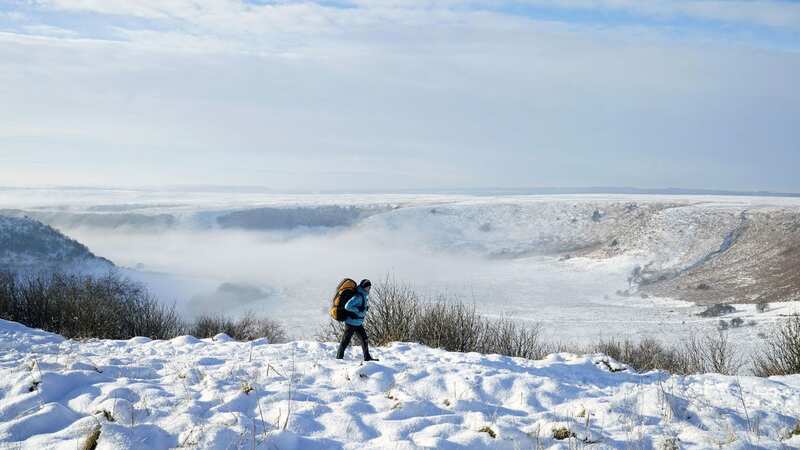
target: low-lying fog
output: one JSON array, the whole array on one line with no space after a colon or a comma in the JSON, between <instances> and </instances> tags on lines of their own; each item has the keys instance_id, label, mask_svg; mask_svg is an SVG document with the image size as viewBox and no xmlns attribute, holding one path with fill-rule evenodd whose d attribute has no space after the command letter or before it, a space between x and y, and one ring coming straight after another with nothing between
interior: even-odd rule
<instances>
[{"instance_id":1,"label":"low-lying fog","mask_svg":"<svg viewBox=\"0 0 800 450\"><path fill-rule=\"evenodd\" d=\"M103 230L82 227L68 230L70 235L87 244L97 254L106 255L119 265L135 269L131 275L144 281L164 300L175 301L188 315L208 312L243 313L250 310L285 322L298 333L309 335L324 321L332 292L339 280L346 275L357 279L368 277L377 281L390 277L413 286L423 296L449 295L476 304L484 313L553 323L560 331L582 335L581 330L568 331L563 327L601 315L613 317L636 301L610 300L616 290L628 288L626 279L633 262L604 264L583 261L560 261L552 257L532 257L517 259L493 259L468 250L433 250L428 240L387 232L383 234L358 228L350 230L307 230L301 233L262 232L218 229L213 230L142 232L121 229Z\"/></svg>"}]
</instances>

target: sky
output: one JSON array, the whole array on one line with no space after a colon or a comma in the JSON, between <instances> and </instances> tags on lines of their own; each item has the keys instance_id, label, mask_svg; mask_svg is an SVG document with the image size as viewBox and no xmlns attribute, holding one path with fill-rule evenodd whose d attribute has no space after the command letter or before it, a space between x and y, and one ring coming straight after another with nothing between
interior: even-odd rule
<instances>
[{"instance_id":1,"label":"sky","mask_svg":"<svg viewBox=\"0 0 800 450\"><path fill-rule=\"evenodd\" d=\"M330 0L308 1L276 0L0 0L0 186L159 186L194 185L257 186L278 191L452 189L601 186L664 187L800 192L800 1L738 0Z\"/></svg>"}]
</instances>

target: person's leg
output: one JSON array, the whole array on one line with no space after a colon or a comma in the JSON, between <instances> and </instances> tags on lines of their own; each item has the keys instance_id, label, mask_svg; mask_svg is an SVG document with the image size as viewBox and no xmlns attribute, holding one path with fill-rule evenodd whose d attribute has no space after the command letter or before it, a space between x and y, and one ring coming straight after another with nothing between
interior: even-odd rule
<instances>
[{"instance_id":1,"label":"person's leg","mask_svg":"<svg viewBox=\"0 0 800 450\"><path fill-rule=\"evenodd\" d=\"M343 359L345 350L349 345L353 334L356 328L346 324L345 328L338 350L336 358L339 359Z\"/></svg>"},{"instance_id":2,"label":"person's leg","mask_svg":"<svg viewBox=\"0 0 800 450\"><path fill-rule=\"evenodd\" d=\"M358 336L361 343L364 360L370 360L372 359L370 355L368 344L368 340L366 332L363 326L355 327L355 331Z\"/></svg>"}]
</instances>

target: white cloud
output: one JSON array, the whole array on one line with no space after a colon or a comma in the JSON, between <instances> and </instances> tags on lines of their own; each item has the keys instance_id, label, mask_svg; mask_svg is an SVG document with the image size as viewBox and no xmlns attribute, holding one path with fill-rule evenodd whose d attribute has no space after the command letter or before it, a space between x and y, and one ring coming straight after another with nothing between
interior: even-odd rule
<instances>
[{"instance_id":1,"label":"white cloud","mask_svg":"<svg viewBox=\"0 0 800 450\"><path fill-rule=\"evenodd\" d=\"M628 27L605 29L454 8L464 2L360 2L361 10L292 3L252 7L231 1L188 2L70 2L59 0L49 7L77 8L153 18L152 26L124 27L125 21L106 20L119 42L86 37L92 34L76 25L83 38L23 36L0 32L0 94L6 106L0 113L0 145L40 161L52 159L54 170L0 166L0 180L34 184L56 177L60 182L114 184L256 184L288 189L610 184L736 187L725 182L769 183L774 190L794 185L792 152L800 136L786 118L800 116L800 93L793 87L800 74L798 54L715 42L676 41L651 28ZM756 149L775 155L765 175L752 172Z\"/></svg>"},{"instance_id":2,"label":"white cloud","mask_svg":"<svg viewBox=\"0 0 800 450\"><path fill-rule=\"evenodd\" d=\"M252 27L248 31L258 33L267 30L280 32L325 30L341 26L366 26L385 22L411 24L428 23L449 18L463 20L470 11L504 11L513 15L512 6L533 6L543 9L557 10L622 11L636 16L668 19L683 17L720 22L795 29L800 28L800 3L788 1L760 0L574 0L512 0L496 2L483 0L449 0L431 1L409 0L356 0L344 2L345 8L304 1L290 1L260 4L249 3L238 0L141 0L134 2L123 0L40 0L36 3L39 7L68 11L86 11L95 13L174 21L186 25L203 27L207 30L242 32L238 27ZM605 20L599 15L596 22L602 24Z\"/></svg>"},{"instance_id":3,"label":"white cloud","mask_svg":"<svg viewBox=\"0 0 800 450\"><path fill-rule=\"evenodd\" d=\"M182 11L189 11L193 3L187 2L163 1L165 2L113 0L39 0L33 2L36 6L61 10L70 10L94 12L104 14L131 16L150 18L165 18L169 17L168 10L174 10L176 6Z\"/></svg>"},{"instance_id":4,"label":"white cloud","mask_svg":"<svg viewBox=\"0 0 800 450\"><path fill-rule=\"evenodd\" d=\"M618 0L513 0L505 2L495 2L475 0L452 0L440 2L430 2L430 7L466 6L502 9L502 4L536 6L542 8L552 8L568 10L621 11L640 16L666 19L678 16L727 23L737 23L773 27L800 28L800 3L789 0ZM420 2L412 0L401 0L388 3L402 7L413 9L419 7ZM384 0L356 0L359 4L371 7L388 4ZM603 19L599 17L598 22L602 23Z\"/></svg>"},{"instance_id":5,"label":"white cloud","mask_svg":"<svg viewBox=\"0 0 800 450\"><path fill-rule=\"evenodd\" d=\"M726 23L739 23L775 27L784 27L797 29L800 25L800 4L791 1L749 0L731 0L719 1L715 0L647 1L619 0L601 0L581 3L593 3L595 7L603 8L620 9L652 16L668 17L682 15L692 18L710 20Z\"/></svg>"}]
</instances>

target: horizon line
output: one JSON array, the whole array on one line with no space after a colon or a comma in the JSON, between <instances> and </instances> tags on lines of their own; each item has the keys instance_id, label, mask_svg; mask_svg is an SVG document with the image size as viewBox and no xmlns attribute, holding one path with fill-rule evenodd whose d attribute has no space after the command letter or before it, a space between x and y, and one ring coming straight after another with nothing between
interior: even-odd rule
<instances>
[{"instance_id":1,"label":"horizon line","mask_svg":"<svg viewBox=\"0 0 800 450\"><path fill-rule=\"evenodd\" d=\"M731 189L663 187L651 188L624 186L574 186L570 187L556 186L524 187L489 187L411 188L381 189L276 189L265 186L251 185L188 184L130 186L72 185L4 186L0 185L0 190L74 190L107 191L178 192L207 192L258 193L301 195L346 194L402 194L501 195L558 195L581 194L621 194L644 195L698 195L800 197L800 192L785 192L765 190L745 190Z\"/></svg>"}]
</instances>

